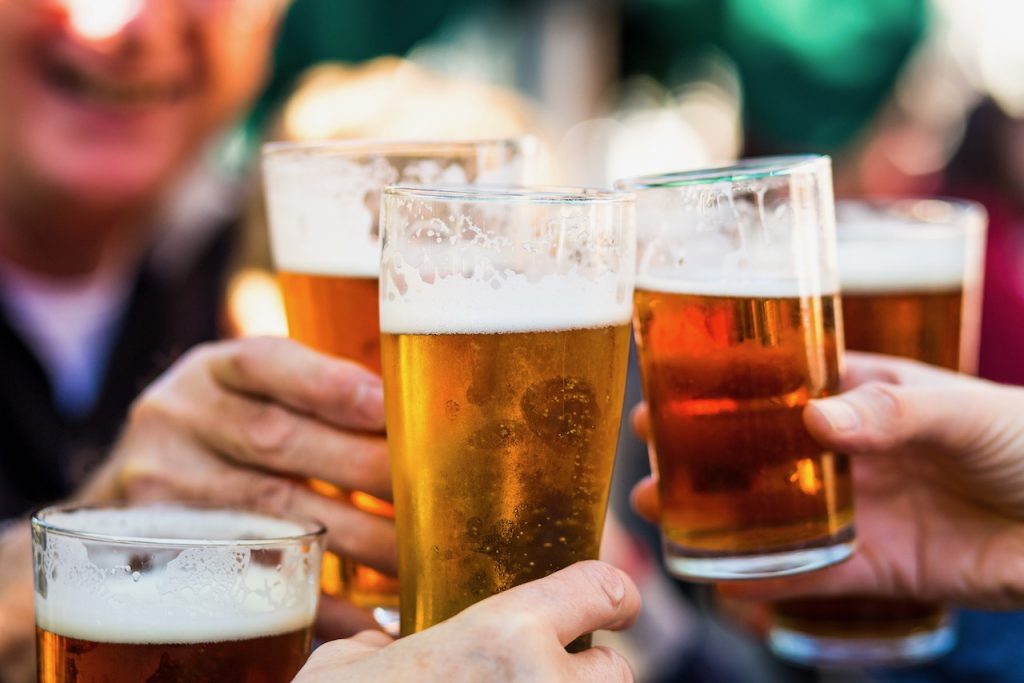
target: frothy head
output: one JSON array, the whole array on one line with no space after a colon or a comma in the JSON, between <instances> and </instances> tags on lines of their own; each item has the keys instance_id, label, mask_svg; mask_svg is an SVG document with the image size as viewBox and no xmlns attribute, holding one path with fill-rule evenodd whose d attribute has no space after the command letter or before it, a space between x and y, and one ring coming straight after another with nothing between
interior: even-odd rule
<instances>
[{"instance_id":1,"label":"frothy head","mask_svg":"<svg viewBox=\"0 0 1024 683\"><path fill-rule=\"evenodd\" d=\"M286 521L246 512L169 507L142 507L118 509L88 509L42 513L33 520L36 582L35 599L37 626L60 635L99 642L144 643L195 643L256 638L308 628L314 617L318 598L322 526Z\"/></svg>"}]
</instances>

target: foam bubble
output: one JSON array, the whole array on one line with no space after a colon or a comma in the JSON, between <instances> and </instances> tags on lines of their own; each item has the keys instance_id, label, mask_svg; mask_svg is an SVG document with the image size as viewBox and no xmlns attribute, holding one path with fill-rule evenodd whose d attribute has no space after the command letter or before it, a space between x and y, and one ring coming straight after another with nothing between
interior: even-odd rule
<instances>
[{"instance_id":1,"label":"foam bubble","mask_svg":"<svg viewBox=\"0 0 1024 683\"><path fill-rule=\"evenodd\" d=\"M144 644L216 642L283 634L308 627L314 619L319 592L318 573L320 548L300 543L273 545L273 554L241 545L221 544L203 547L184 547L91 541L48 530L46 547L38 559L35 607L37 624L47 631L69 637L104 642ZM46 515L48 524L85 533L151 539L202 539L214 541L295 537L304 533L302 525L254 514L169 507L155 514L152 508L128 510L87 510Z\"/></svg>"},{"instance_id":2,"label":"foam bubble","mask_svg":"<svg viewBox=\"0 0 1024 683\"><path fill-rule=\"evenodd\" d=\"M964 235L956 229L939 230L922 227L920 231L907 230L906 225L891 225L897 236L859 235L852 233L845 236L841 229L838 251L841 287L844 292L858 293L875 292L906 292L957 289L964 283L968 258Z\"/></svg>"},{"instance_id":3,"label":"foam bubble","mask_svg":"<svg viewBox=\"0 0 1024 683\"><path fill-rule=\"evenodd\" d=\"M838 289L834 284L829 282L815 284L811 281L801 281L794 278L748 279L739 278L733 279L684 280L647 275L637 278L637 289L642 290L674 294L725 297L762 298L795 298L818 295L833 295Z\"/></svg>"},{"instance_id":4,"label":"foam bubble","mask_svg":"<svg viewBox=\"0 0 1024 683\"><path fill-rule=\"evenodd\" d=\"M381 302L381 330L387 333L430 334L533 332L602 327L629 323L632 310L631 289L621 286L619 275L609 274L596 281L573 275L550 275L536 282L530 282L525 275L497 276L492 280L473 280L456 277L442 278L431 283L415 282L403 296L386 290Z\"/></svg>"}]
</instances>

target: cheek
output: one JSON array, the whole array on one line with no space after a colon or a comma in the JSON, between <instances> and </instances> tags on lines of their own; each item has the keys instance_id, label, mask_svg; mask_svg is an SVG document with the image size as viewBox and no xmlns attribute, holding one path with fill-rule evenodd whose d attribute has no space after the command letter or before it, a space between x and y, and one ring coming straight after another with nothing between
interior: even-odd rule
<instances>
[{"instance_id":1,"label":"cheek","mask_svg":"<svg viewBox=\"0 0 1024 683\"><path fill-rule=\"evenodd\" d=\"M233 118L242 114L256 96L267 75L273 33L268 30L241 34L226 28L207 32L203 41L206 81L205 117L210 127L214 128L222 126Z\"/></svg>"}]
</instances>

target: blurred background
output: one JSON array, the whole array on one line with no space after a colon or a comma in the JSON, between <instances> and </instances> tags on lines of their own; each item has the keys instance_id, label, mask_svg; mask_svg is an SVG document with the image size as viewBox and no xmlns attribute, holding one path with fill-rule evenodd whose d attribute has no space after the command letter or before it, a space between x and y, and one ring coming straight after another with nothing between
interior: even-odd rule
<instances>
[{"instance_id":1,"label":"blurred background","mask_svg":"<svg viewBox=\"0 0 1024 683\"><path fill-rule=\"evenodd\" d=\"M543 142L552 183L605 186L619 177L723 164L742 156L814 151L833 155L837 197L948 195L974 199L986 205L990 217L980 373L985 377L1024 385L1024 39L1024 1L1009 0L499 0L294 0L279 34L273 76L257 105L213 157L230 172L248 173L260 142L268 139L489 137L530 132ZM818 672L788 667L769 658L754 630L718 615L707 589L670 581L659 570L657 535L628 511L629 486L647 471L646 450L624 430L613 507L618 521L607 542L616 559L644 582L648 608L639 626L615 644L629 652L641 681L1024 681L1019 651L1024 639L1024 614L961 613L959 647L939 663L901 672ZM229 292L229 321L238 334L284 332L284 318L273 280L258 198L253 201L246 244ZM633 381L627 402L639 401L639 386Z\"/></svg>"}]
</instances>

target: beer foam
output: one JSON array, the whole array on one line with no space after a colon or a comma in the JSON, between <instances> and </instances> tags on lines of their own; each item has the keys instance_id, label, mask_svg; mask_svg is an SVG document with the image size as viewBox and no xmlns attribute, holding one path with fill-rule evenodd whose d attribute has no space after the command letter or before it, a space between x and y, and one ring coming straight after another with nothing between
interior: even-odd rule
<instances>
[{"instance_id":1,"label":"beer foam","mask_svg":"<svg viewBox=\"0 0 1024 683\"><path fill-rule=\"evenodd\" d=\"M750 278L694 280L677 279L647 275L637 278L636 289L642 290L684 295L755 298L797 298L811 296L829 296L838 292L838 287L832 282L813 283L792 278L768 278L760 279Z\"/></svg>"},{"instance_id":2,"label":"beer foam","mask_svg":"<svg viewBox=\"0 0 1024 683\"><path fill-rule=\"evenodd\" d=\"M381 157L365 164L335 155L300 154L271 156L264 159L265 189L270 238L275 264L279 270L300 273L356 277L376 277L379 269L378 196L383 186L398 179L398 172Z\"/></svg>"},{"instance_id":3,"label":"beer foam","mask_svg":"<svg viewBox=\"0 0 1024 683\"><path fill-rule=\"evenodd\" d=\"M173 539L198 538L214 541L299 537L306 531L301 525L258 515L226 511L207 511L168 507L155 514L148 507L134 510L85 510L47 515L45 522L53 527L98 535L168 539L165 546L85 540L47 529L47 546L38 559L35 604L37 626L58 635L101 642L141 644L212 642L247 639L287 633L308 627L314 619L319 592L319 548L300 543L269 545L280 556L273 557L242 545L215 544L203 547L172 548ZM132 571L148 554L156 568Z\"/></svg>"},{"instance_id":4,"label":"beer foam","mask_svg":"<svg viewBox=\"0 0 1024 683\"><path fill-rule=\"evenodd\" d=\"M445 334L535 332L602 327L629 323L632 312L632 289L622 285L620 276L610 273L595 281L572 275L549 275L535 282L529 281L525 275L514 275L488 280L474 280L457 277L440 278L430 283L416 282L402 295L393 291L393 285L382 290L381 311L381 330L386 333L427 334Z\"/></svg>"},{"instance_id":5,"label":"beer foam","mask_svg":"<svg viewBox=\"0 0 1024 683\"><path fill-rule=\"evenodd\" d=\"M839 272L842 291L856 293L928 291L959 289L970 274L965 271L968 261L964 235L956 231L937 231L922 227L922 234L898 239L890 238L840 239L838 246ZM901 226L892 226L897 230Z\"/></svg>"}]
</instances>

